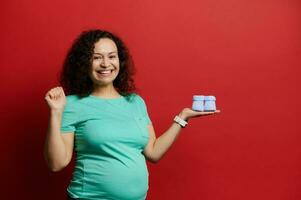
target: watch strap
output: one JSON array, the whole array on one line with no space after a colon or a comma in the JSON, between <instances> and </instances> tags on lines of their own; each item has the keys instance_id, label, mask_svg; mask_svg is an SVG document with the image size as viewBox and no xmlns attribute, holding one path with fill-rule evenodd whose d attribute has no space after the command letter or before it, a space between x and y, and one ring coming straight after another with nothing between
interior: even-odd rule
<instances>
[{"instance_id":1,"label":"watch strap","mask_svg":"<svg viewBox=\"0 0 301 200\"><path fill-rule=\"evenodd\" d=\"M179 124L182 128L186 128L184 127L189 123L178 116L175 116L174 121Z\"/></svg>"}]
</instances>

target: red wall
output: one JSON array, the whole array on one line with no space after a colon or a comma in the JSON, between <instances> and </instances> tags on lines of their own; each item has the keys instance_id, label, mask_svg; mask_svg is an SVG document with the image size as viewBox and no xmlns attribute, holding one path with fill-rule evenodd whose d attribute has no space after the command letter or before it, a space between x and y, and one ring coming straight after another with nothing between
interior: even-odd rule
<instances>
[{"instance_id":1,"label":"red wall","mask_svg":"<svg viewBox=\"0 0 301 200\"><path fill-rule=\"evenodd\" d=\"M65 199L65 191L72 173L72 164L61 172L53 173L47 170L42 153L48 122L48 109L44 101L44 96L47 90L57 85L57 76L66 52L74 38L82 31L91 28L107 29L119 34L127 43L133 55L137 69L136 81L141 93L145 100L158 137L169 127L173 118L182 108L191 106L191 99L194 94L211 94L217 96L217 106L223 112L215 116L192 119L169 152L158 164L148 163L150 178L149 200L164 200L168 199L181 200L193 199L210 200L301 200L301 161L300 106L296 103L300 96L300 75L301 45L301 8L298 0L208 0L200 1L196 0L134 1L129 0L115 1L88 1L70 0L60 1L8 0L0 2L1 40L0 58L1 120L2 135L0 148L1 156L1 199Z\"/></svg>"}]
</instances>

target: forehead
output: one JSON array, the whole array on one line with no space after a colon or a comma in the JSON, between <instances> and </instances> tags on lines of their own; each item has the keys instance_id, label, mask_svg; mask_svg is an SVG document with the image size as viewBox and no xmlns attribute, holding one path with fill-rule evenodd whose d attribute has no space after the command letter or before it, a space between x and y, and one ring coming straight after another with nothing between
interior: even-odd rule
<instances>
[{"instance_id":1,"label":"forehead","mask_svg":"<svg viewBox=\"0 0 301 200\"><path fill-rule=\"evenodd\" d=\"M110 39L106 38L103 38L99 40L95 43L94 48L94 53L98 53L105 54L113 52L117 52L117 47L114 41Z\"/></svg>"}]
</instances>

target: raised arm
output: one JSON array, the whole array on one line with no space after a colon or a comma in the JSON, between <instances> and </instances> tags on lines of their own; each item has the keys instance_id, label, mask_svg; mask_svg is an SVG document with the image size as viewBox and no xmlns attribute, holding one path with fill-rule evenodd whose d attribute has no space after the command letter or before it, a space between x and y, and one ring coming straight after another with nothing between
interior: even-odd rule
<instances>
[{"instance_id":1,"label":"raised arm","mask_svg":"<svg viewBox=\"0 0 301 200\"><path fill-rule=\"evenodd\" d=\"M49 125L44 146L44 157L48 166L51 171L59 171L66 167L69 163L71 161L73 149L74 141L74 134L73 132L62 134L60 132L61 123L63 110L66 103L66 98L63 89L60 87L50 89L45 96L45 99L49 107L50 111L49 121Z\"/></svg>"}]
</instances>

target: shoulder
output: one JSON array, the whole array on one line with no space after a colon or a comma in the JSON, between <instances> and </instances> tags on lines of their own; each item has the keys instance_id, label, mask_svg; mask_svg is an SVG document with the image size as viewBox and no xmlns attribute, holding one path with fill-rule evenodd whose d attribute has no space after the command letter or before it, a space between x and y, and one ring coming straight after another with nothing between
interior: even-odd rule
<instances>
[{"instance_id":1,"label":"shoulder","mask_svg":"<svg viewBox=\"0 0 301 200\"><path fill-rule=\"evenodd\" d=\"M143 103L144 105L144 100L141 95L140 95L136 93L132 93L128 95L127 95L126 99L127 98L131 101L135 103L139 103L139 104Z\"/></svg>"},{"instance_id":2,"label":"shoulder","mask_svg":"<svg viewBox=\"0 0 301 200\"><path fill-rule=\"evenodd\" d=\"M67 94L66 99L68 102L73 102L79 100L79 99L78 95L68 95Z\"/></svg>"},{"instance_id":3,"label":"shoulder","mask_svg":"<svg viewBox=\"0 0 301 200\"><path fill-rule=\"evenodd\" d=\"M76 95L67 95L66 98L66 103L70 105L75 104L79 101L80 98Z\"/></svg>"},{"instance_id":4,"label":"shoulder","mask_svg":"<svg viewBox=\"0 0 301 200\"><path fill-rule=\"evenodd\" d=\"M131 99L132 104L134 104L143 109L143 111L146 107L146 104L144 98L140 95L136 93L132 93L131 95L132 101Z\"/></svg>"},{"instance_id":5,"label":"shoulder","mask_svg":"<svg viewBox=\"0 0 301 200\"><path fill-rule=\"evenodd\" d=\"M65 108L67 109L71 109L73 110L78 108L79 103L81 99L78 95L67 95L66 98L66 103Z\"/></svg>"}]
</instances>

